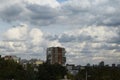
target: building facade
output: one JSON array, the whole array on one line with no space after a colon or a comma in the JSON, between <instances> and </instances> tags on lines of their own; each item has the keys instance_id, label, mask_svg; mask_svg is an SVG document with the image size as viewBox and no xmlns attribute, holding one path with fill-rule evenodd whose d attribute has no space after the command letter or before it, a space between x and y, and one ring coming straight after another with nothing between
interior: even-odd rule
<instances>
[{"instance_id":1,"label":"building facade","mask_svg":"<svg viewBox=\"0 0 120 80\"><path fill-rule=\"evenodd\" d=\"M59 47L51 47L47 48L47 53L46 51L47 55L47 63L51 64L55 64L55 63L59 64L64 65L66 61L65 52L66 54L65 48Z\"/></svg>"},{"instance_id":2,"label":"building facade","mask_svg":"<svg viewBox=\"0 0 120 80\"><path fill-rule=\"evenodd\" d=\"M13 60L18 63L20 62L20 58L16 56L12 55L7 55L3 57L5 61L6 60Z\"/></svg>"},{"instance_id":3,"label":"building facade","mask_svg":"<svg viewBox=\"0 0 120 80\"><path fill-rule=\"evenodd\" d=\"M79 74L78 73L79 71L81 66L76 66L73 64L67 64L66 67L68 71L68 73L72 74L73 75Z\"/></svg>"}]
</instances>

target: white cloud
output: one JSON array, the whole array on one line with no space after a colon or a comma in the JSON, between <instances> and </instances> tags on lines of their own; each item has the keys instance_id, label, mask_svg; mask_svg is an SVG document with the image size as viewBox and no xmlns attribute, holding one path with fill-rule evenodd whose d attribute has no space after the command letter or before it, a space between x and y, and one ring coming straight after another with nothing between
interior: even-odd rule
<instances>
[{"instance_id":1,"label":"white cloud","mask_svg":"<svg viewBox=\"0 0 120 80\"><path fill-rule=\"evenodd\" d=\"M33 45L37 45L41 44L41 43L43 39L41 38L43 38L43 34L41 30L36 28L33 28L30 32L30 38L33 44Z\"/></svg>"},{"instance_id":2,"label":"white cloud","mask_svg":"<svg viewBox=\"0 0 120 80\"><path fill-rule=\"evenodd\" d=\"M1 20L9 22L16 22L16 21L29 23L30 24L38 25L42 25L44 26L52 24L53 25L59 24L60 25L62 24L70 26L70 25L79 25L80 27L85 26L99 25L102 26L116 26L120 25L119 21L119 17L118 17L120 14L119 8L120 2L117 0L111 1L113 0L68 0L62 3L57 2L59 1L53 0L14 0L16 1L11 0L7 0L3 1L0 3L1 6L0 7L1 8L0 11ZM73 26L75 27L77 26Z\"/></svg>"},{"instance_id":3,"label":"white cloud","mask_svg":"<svg viewBox=\"0 0 120 80\"><path fill-rule=\"evenodd\" d=\"M55 41L50 41L50 43L48 43L48 46L51 47L53 46L58 47L63 47L60 42L57 41L59 40L53 40Z\"/></svg>"},{"instance_id":4,"label":"white cloud","mask_svg":"<svg viewBox=\"0 0 120 80\"><path fill-rule=\"evenodd\" d=\"M45 57L46 50L44 50L48 47L55 46L62 46L60 42L58 40L48 41L50 40L44 37L45 36L45 32L44 34L40 29L36 28L32 28L28 27L25 23L24 25L22 25L10 28L3 34L3 41L0 41L0 50L3 55L20 55L22 58L26 56L26 57L28 56L32 56L34 59L34 57L39 58L41 58L45 60L46 59L42 57ZM29 60L29 57L28 58Z\"/></svg>"},{"instance_id":5,"label":"white cloud","mask_svg":"<svg viewBox=\"0 0 120 80\"><path fill-rule=\"evenodd\" d=\"M68 42L72 40L71 39L74 41L90 41L88 40L92 41L91 40L98 42L96 41L100 42L104 41L102 42L107 41L112 41L113 39L118 37L119 39L119 31L120 27L114 27L100 26L90 26L86 27L83 27L79 29L77 29L73 31L74 30L67 32L66 32L60 36L60 39L62 43L62 38L64 42L67 36Z\"/></svg>"},{"instance_id":6,"label":"white cloud","mask_svg":"<svg viewBox=\"0 0 120 80\"><path fill-rule=\"evenodd\" d=\"M112 63L118 60L119 60L118 55L120 47L119 46L119 42L120 36L119 31L120 27L115 27L99 26L88 26L90 27L85 27L78 29L67 32L66 32L59 37L59 39L63 46L65 46L66 50L67 50L67 54L69 58L67 59L72 59L67 61L69 62L70 60L70 63L75 62L77 64L78 64L80 63L75 61L75 60L79 61L84 64L85 63L92 62L93 64L102 61L102 60L107 62L108 63ZM67 41L66 39L67 37ZM65 36L62 36L63 35ZM83 61L80 61L81 60Z\"/></svg>"},{"instance_id":7,"label":"white cloud","mask_svg":"<svg viewBox=\"0 0 120 80\"><path fill-rule=\"evenodd\" d=\"M120 27L115 27L97 26L92 26L84 27L79 29L71 30L73 31L68 31L60 35L55 35L44 33L39 29L37 28L31 28L26 25L20 25L22 26L13 27L9 29L4 33L3 37L4 41L1 41L0 44L0 50L2 53L3 54L12 54L21 55L21 57L25 57L23 55L45 59L46 48L49 47L56 46L65 47L65 48L67 52L66 56L67 58L67 63L84 64L84 65L89 62L93 63L97 63L102 60L106 61L106 62L110 63L114 62L119 59L120 40L120 36L119 31Z\"/></svg>"},{"instance_id":8,"label":"white cloud","mask_svg":"<svg viewBox=\"0 0 120 80\"><path fill-rule=\"evenodd\" d=\"M36 4L44 6L49 6L53 8L55 8L61 5L55 0L24 0L26 1L33 4Z\"/></svg>"},{"instance_id":9,"label":"white cloud","mask_svg":"<svg viewBox=\"0 0 120 80\"><path fill-rule=\"evenodd\" d=\"M67 49L68 53L69 59L68 61L77 63L78 60L82 59L87 58L87 61L83 61L84 63L88 61L94 62L93 60L99 61L100 59L105 58L108 62L108 60L113 61L118 60L118 57L117 57L113 55L118 55L120 51L120 20L120 9L119 11L120 5L120 1L118 0L68 0L64 2L60 3L55 0L5 0L1 0L0 7L0 20L4 20L2 21L6 23L12 22L12 24L13 24L17 22L23 23L22 22L29 24L31 27L32 25L37 28L32 28L25 26L19 26L11 28L10 28L3 34L3 38L2 39L6 41L0 41L0 51L6 53L4 54L9 54L9 52L12 54L20 54L20 52L27 53L35 53L35 55L38 55L38 53L43 53L43 51L46 47L51 46L63 46ZM43 26L42 28L46 29L50 29L50 32L56 34L55 32L61 33L60 32L64 31L66 32L65 33L56 35L52 35L52 34L48 35L40 29L41 25ZM65 31L66 30L67 29L73 29L70 31ZM53 29L52 30L52 26L56 27ZM108 59L108 56L110 56L110 59ZM59 28L57 27L61 27L61 29Z\"/></svg>"},{"instance_id":10,"label":"white cloud","mask_svg":"<svg viewBox=\"0 0 120 80\"><path fill-rule=\"evenodd\" d=\"M5 33L3 35L4 37L10 40L22 40L26 39L27 34L28 30L28 27L26 25L22 25L20 26L14 27L10 29Z\"/></svg>"}]
</instances>

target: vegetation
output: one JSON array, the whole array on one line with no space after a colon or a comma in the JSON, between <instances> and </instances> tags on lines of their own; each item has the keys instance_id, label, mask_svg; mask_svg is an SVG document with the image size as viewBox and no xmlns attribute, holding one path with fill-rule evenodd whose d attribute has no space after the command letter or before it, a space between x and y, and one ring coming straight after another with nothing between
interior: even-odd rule
<instances>
[{"instance_id":1,"label":"vegetation","mask_svg":"<svg viewBox=\"0 0 120 80\"><path fill-rule=\"evenodd\" d=\"M0 59L0 80L58 80L64 77L64 74L65 76L67 72L66 68L58 64L51 65L47 64L43 64L37 67L32 64L27 64L26 67L24 67L20 64L17 63L12 60L8 60Z\"/></svg>"},{"instance_id":2,"label":"vegetation","mask_svg":"<svg viewBox=\"0 0 120 80\"><path fill-rule=\"evenodd\" d=\"M83 69L79 69L79 71L77 75L73 75L69 73L68 74L66 68L58 64L51 65L49 64L44 64L37 66L32 65L34 64L26 64L26 67L24 67L20 64L17 63L12 60L5 60L1 58L0 59L0 80L58 80L63 79L66 74L68 78L72 80L86 80L86 74L87 76L87 80L120 80L120 68L118 67L112 66L114 67L106 66L102 65L103 63L101 65L103 66L97 65L99 66L87 66Z\"/></svg>"},{"instance_id":3,"label":"vegetation","mask_svg":"<svg viewBox=\"0 0 120 80\"><path fill-rule=\"evenodd\" d=\"M85 79L86 77L87 74L87 79L90 80L120 80L120 68L116 67L102 66L103 67L99 66L94 67L96 66L92 66L90 67L85 67L87 68L83 70L79 70L79 72L76 76L75 78L79 80L79 79L82 80L87 80Z\"/></svg>"},{"instance_id":4,"label":"vegetation","mask_svg":"<svg viewBox=\"0 0 120 80\"><path fill-rule=\"evenodd\" d=\"M20 80L26 80L26 76L24 75L26 75L26 71L23 69L22 65L21 65L17 63L12 60L8 60L0 59L0 80L13 80L11 79Z\"/></svg>"},{"instance_id":5,"label":"vegetation","mask_svg":"<svg viewBox=\"0 0 120 80\"><path fill-rule=\"evenodd\" d=\"M66 68L58 64L51 65L47 64L42 64L44 65L41 65L38 67L37 80L58 80L64 78L64 77L67 73L67 72Z\"/></svg>"}]
</instances>

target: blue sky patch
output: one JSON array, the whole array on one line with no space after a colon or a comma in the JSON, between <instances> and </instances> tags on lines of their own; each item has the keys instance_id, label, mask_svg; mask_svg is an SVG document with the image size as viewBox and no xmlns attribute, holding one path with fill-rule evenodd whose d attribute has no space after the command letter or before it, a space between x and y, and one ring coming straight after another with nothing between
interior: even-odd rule
<instances>
[{"instance_id":1,"label":"blue sky patch","mask_svg":"<svg viewBox=\"0 0 120 80\"><path fill-rule=\"evenodd\" d=\"M56 0L61 3L63 2L68 0Z\"/></svg>"}]
</instances>

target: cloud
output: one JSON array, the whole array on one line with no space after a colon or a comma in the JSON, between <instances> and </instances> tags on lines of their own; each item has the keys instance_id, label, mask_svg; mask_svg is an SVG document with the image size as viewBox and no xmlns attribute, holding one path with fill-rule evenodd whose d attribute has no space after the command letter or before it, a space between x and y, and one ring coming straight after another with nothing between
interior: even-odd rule
<instances>
[{"instance_id":1,"label":"cloud","mask_svg":"<svg viewBox=\"0 0 120 80\"><path fill-rule=\"evenodd\" d=\"M51 41L43 36L45 36L45 32L44 34L40 29L36 28L29 28L28 25L24 24L14 27L9 28L6 32L3 33L3 38L1 39L4 39L0 41L0 50L3 55L17 55L22 57L23 58L27 57L28 56L33 56L34 59L34 57L36 58L40 58L45 60L45 55L46 57L45 53L47 52L45 52L47 47L56 46L62 46L61 43L58 42L60 41L54 40ZM39 54L40 56L37 55Z\"/></svg>"},{"instance_id":2,"label":"cloud","mask_svg":"<svg viewBox=\"0 0 120 80\"><path fill-rule=\"evenodd\" d=\"M45 1L41 0L36 0L38 1L32 0L24 0L28 2L28 3L35 4L36 4L44 6L48 6L54 8L60 6L60 4L55 0L43 0Z\"/></svg>"},{"instance_id":3,"label":"cloud","mask_svg":"<svg viewBox=\"0 0 120 80\"><path fill-rule=\"evenodd\" d=\"M76 62L74 63L78 64L82 63L83 64L88 62L92 62L93 64L102 61L102 59L108 63L111 63L119 60L118 55L120 48L119 39L120 41L120 36L119 31L120 27L115 27L99 26L88 26L90 27L85 27L78 29L63 33L59 38L58 38L62 45L65 46L65 47L67 51L68 63L70 58L70 63L72 62ZM81 62L79 63L78 62L78 61L79 61ZM76 59L77 61L75 61ZM81 61L79 60L81 60L83 61Z\"/></svg>"},{"instance_id":4,"label":"cloud","mask_svg":"<svg viewBox=\"0 0 120 80\"><path fill-rule=\"evenodd\" d=\"M7 30L5 32L2 37L3 41L0 41L0 51L5 54L11 54L24 55L21 53L25 53L25 55L33 56L40 54L41 58L42 57L46 55L41 53L46 53L45 51L46 47L53 46L62 46L66 48L67 52L67 56L68 62L79 64L78 60L79 61L82 60L80 63L86 63L90 61L91 62L96 63L103 59L108 62L110 63L114 62L120 58L117 57L119 57L118 53L120 52L120 18L120 9L119 11L120 5L120 1L118 0L67 0L61 3L60 3L56 0L13 0L1 0L0 7L0 20L1 20L6 23L10 23L14 24L19 23L23 23L30 24L28 25L35 27L33 28L32 28L26 25L22 25L11 28L11 27ZM49 32L41 31L45 29L50 29L50 34ZM55 34L55 35L51 34L51 32ZM40 29L42 26L42 30ZM57 34L54 32L58 32Z\"/></svg>"},{"instance_id":5,"label":"cloud","mask_svg":"<svg viewBox=\"0 0 120 80\"><path fill-rule=\"evenodd\" d=\"M119 5L119 1L117 0L116 1L106 0L102 1L104 0L98 1L100 0L71 0L66 2L65 2L62 7L63 7L64 12L66 12L65 16L67 16L68 20L67 22L70 24L70 23L75 24L84 25L82 26L87 25L107 25L112 26L116 25L115 26L119 25L119 22L116 21L120 18L118 17L117 17L119 12L118 8L119 6L117 6L118 4ZM70 20L75 20L71 22ZM116 2L117 4L117 5L115 5ZM115 22L114 20L115 18Z\"/></svg>"},{"instance_id":6,"label":"cloud","mask_svg":"<svg viewBox=\"0 0 120 80\"><path fill-rule=\"evenodd\" d=\"M20 26L14 27L10 29L5 33L4 33L3 37L4 35L4 39L7 38L5 39L14 40L25 40L27 37L28 28L27 25L22 25Z\"/></svg>"},{"instance_id":7,"label":"cloud","mask_svg":"<svg viewBox=\"0 0 120 80\"><path fill-rule=\"evenodd\" d=\"M30 32L30 38L32 39L32 43L35 45L39 45L42 41L43 39L42 38L43 34L42 31L36 28L37 29L32 29Z\"/></svg>"},{"instance_id":8,"label":"cloud","mask_svg":"<svg viewBox=\"0 0 120 80\"><path fill-rule=\"evenodd\" d=\"M52 1L46 0L45 1L41 0L34 1L32 0L19 0L13 1L9 0L11 1L5 1L7 2L6 4L4 0L1 4L2 6L1 5L0 15L1 20L8 22L24 22L36 25L45 25L52 24L55 20L53 19L57 16L55 15L59 15L57 13L57 8L55 7L59 6L59 3L55 0L50 0Z\"/></svg>"},{"instance_id":9,"label":"cloud","mask_svg":"<svg viewBox=\"0 0 120 80\"><path fill-rule=\"evenodd\" d=\"M33 4L29 5L28 4L26 8L32 13L28 14L30 16L29 19L30 23L34 24L37 25L35 24L40 25L47 25L55 23L57 21L55 21L57 16L59 15L59 11L55 8L47 7L49 6L44 6Z\"/></svg>"},{"instance_id":10,"label":"cloud","mask_svg":"<svg viewBox=\"0 0 120 80\"><path fill-rule=\"evenodd\" d=\"M55 41L51 41L51 44L50 42L48 47L52 47L52 46L56 47L60 46L58 47L64 47L60 44L62 43L59 43L56 39Z\"/></svg>"},{"instance_id":11,"label":"cloud","mask_svg":"<svg viewBox=\"0 0 120 80\"><path fill-rule=\"evenodd\" d=\"M30 24L46 26L47 25L55 25L57 24L62 25L62 24L70 26L70 25L78 25L82 27L83 26L90 26L94 25L103 26L118 26L120 25L119 18L120 13L119 9L120 1L116 0L113 1L109 0L100 0L102 1L96 0L68 0L64 2L60 3L58 1L54 0L48 1L50 0L44 0L46 1L40 0L35 1L33 0L18 0L14 1L11 0L7 1L2 1L1 5L0 16L1 16L0 18L5 21L14 22L18 21L21 22L25 22ZM75 27L77 26L73 26Z\"/></svg>"},{"instance_id":12,"label":"cloud","mask_svg":"<svg viewBox=\"0 0 120 80\"><path fill-rule=\"evenodd\" d=\"M90 27L85 27L78 29L77 29L73 31L74 30L67 32L66 32L59 37L60 42L69 42L73 41L82 42L80 41L84 42L82 41L92 42L90 41L95 42L115 42L117 38L118 41L119 35L119 31L120 27L114 27L100 26L88 26Z\"/></svg>"},{"instance_id":13,"label":"cloud","mask_svg":"<svg viewBox=\"0 0 120 80\"><path fill-rule=\"evenodd\" d=\"M27 26L29 25L24 24L18 26L9 28L3 35L3 41L0 41L0 50L3 55L17 55L23 58L27 58L28 60L27 56L29 56L29 58L40 58L44 60L45 60L46 53L46 49L47 47L56 46L65 47L66 51L67 51L66 55L67 59L67 63L83 64L84 65L87 63L97 63L103 60L106 62L111 64L112 63L118 60L119 60L119 56L120 46L119 42L120 38L120 30L119 32L120 27L116 27L98 26L93 26L83 27L78 29L70 30L72 31L67 31L61 34L56 35L52 35L54 34L44 32L40 29L36 28L31 28Z\"/></svg>"}]
</instances>

